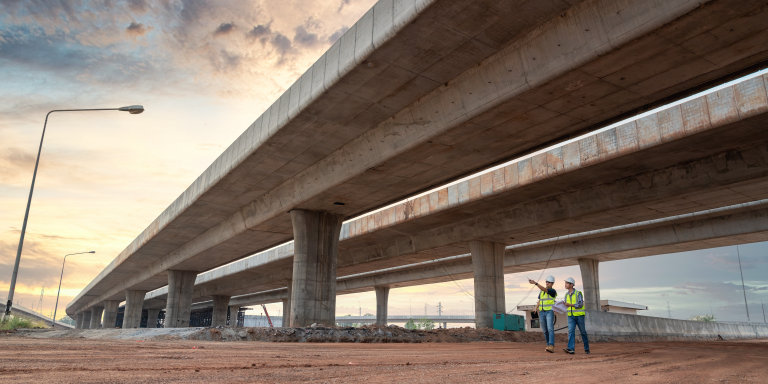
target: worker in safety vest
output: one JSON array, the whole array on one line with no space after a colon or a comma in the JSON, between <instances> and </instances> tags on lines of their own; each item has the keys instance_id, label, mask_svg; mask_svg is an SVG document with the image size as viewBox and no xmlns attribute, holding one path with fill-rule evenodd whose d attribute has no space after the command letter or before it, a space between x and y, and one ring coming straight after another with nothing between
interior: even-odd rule
<instances>
[{"instance_id":1,"label":"worker in safety vest","mask_svg":"<svg viewBox=\"0 0 768 384\"><path fill-rule=\"evenodd\" d=\"M568 342L567 348L564 349L565 353L574 354L575 344L575 328L578 326L583 341L585 353L590 354L588 338L585 328L585 310L583 294L574 288L575 283L574 279L569 277L565 281L565 287L567 291L565 295L565 303L567 308Z\"/></svg>"},{"instance_id":2,"label":"worker in safety vest","mask_svg":"<svg viewBox=\"0 0 768 384\"><path fill-rule=\"evenodd\" d=\"M554 354L554 344L555 340L554 331L554 314L552 307L555 303L555 299L557 295L556 290L552 288L555 281L554 276L548 276L546 279L546 287L542 286L529 278L529 284L535 284L541 291L539 294L536 309L532 312L536 314L537 310L539 314L540 325L544 335L547 346L546 351Z\"/></svg>"}]
</instances>

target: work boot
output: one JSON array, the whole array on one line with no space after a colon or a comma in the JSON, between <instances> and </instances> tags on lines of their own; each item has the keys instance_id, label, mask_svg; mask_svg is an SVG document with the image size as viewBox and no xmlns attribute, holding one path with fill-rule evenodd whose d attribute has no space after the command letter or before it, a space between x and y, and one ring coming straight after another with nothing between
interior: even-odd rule
<instances>
[{"instance_id":1,"label":"work boot","mask_svg":"<svg viewBox=\"0 0 768 384\"><path fill-rule=\"evenodd\" d=\"M554 353L554 347L553 345L549 345L548 347L547 345L546 351L552 353Z\"/></svg>"}]
</instances>

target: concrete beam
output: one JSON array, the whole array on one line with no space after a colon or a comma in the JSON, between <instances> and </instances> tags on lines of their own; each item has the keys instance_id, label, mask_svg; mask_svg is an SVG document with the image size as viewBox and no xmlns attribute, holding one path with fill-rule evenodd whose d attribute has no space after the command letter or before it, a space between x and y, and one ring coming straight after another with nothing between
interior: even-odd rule
<instances>
[{"instance_id":1,"label":"concrete beam","mask_svg":"<svg viewBox=\"0 0 768 384\"><path fill-rule=\"evenodd\" d=\"M386 286L377 286L374 287L376 294L377 307L376 316L376 324L378 325L387 326L388 306L388 298L390 290L390 287Z\"/></svg>"},{"instance_id":2,"label":"concrete beam","mask_svg":"<svg viewBox=\"0 0 768 384\"><path fill-rule=\"evenodd\" d=\"M122 326L122 329L140 328L141 317L142 313L143 301L146 291L132 290L127 290L125 293L126 300L125 301L124 314Z\"/></svg>"},{"instance_id":3,"label":"concrete beam","mask_svg":"<svg viewBox=\"0 0 768 384\"><path fill-rule=\"evenodd\" d=\"M104 310L104 307L92 307L91 310L90 324L89 327L91 329L98 329L102 328L102 314Z\"/></svg>"},{"instance_id":4,"label":"concrete beam","mask_svg":"<svg viewBox=\"0 0 768 384\"><path fill-rule=\"evenodd\" d=\"M197 273L194 271L180 271L172 270L168 272L168 293L164 326L166 328L184 328L189 327L191 312L192 298L192 294Z\"/></svg>"},{"instance_id":5,"label":"concrete beam","mask_svg":"<svg viewBox=\"0 0 768 384\"><path fill-rule=\"evenodd\" d=\"M650 221L640 225L624 226L600 233L588 232L574 238L552 240L507 247L504 258L504 274L515 273L551 268L579 265L579 260L609 261L651 256L755 242L768 241L768 201L760 205L740 205L728 210L705 211L697 215L692 214L673 217L666 221ZM460 280L473 277L473 267L470 255L461 255L443 261L427 262L411 266L351 277L339 278L337 284L337 294L348 294L374 290L375 286L386 285L396 288ZM278 303L286 294L284 289L235 297L231 300L241 305Z\"/></svg>"},{"instance_id":6,"label":"concrete beam","mask_svg":"<svg viewBox=\"0 0 768 384\"><path fill-rule=\"evenodd\" d=\"M116 327L117 313L120 301L116 300L109 301L104 301L104 310L103 327L106 329L113 329Z\"/></svg>"},{"instance_id":7,"label":"concrete beam","mask_svg":"<svg viewBox=\"0 0 768 384\"><path fill-rule=\"evenodd\" d=\"M161 311L160 309L147 309L148 315L146 328L157 328L157 324L159 315Z\"/></svg>"},{"instance_id":8,"label":"concrete beam","mask_svg":"<svg viewBox=\"0 0 768 384\"><path fill-rule=\"evenodd\" d=\"M504 273L503 269L505 246L499 243L471 241L469 245L471 253L474 282L474 293L476 324L476 328L493 328L493 315L499 313L506 313L505 302Z\"/></svg>"},{"instance_id":9,"label":"concrete beam","mask_svg":"<svg viewBox=\"0 0 768 384\"><path fill-rule=\"evenodd\" d=\"M583 288L582 288L585 304L585 309L600 311L601 307L598 269L599 261L591 259L578 259L578 264L579 264L582 277Z\"/></svg>"},{"instance_id":10,"label":"concrete beam","mask_svg":"<svg viewBox=\"0 0 768 384\"><path fill-rule=\"evenodd\" d=\"M218 295L213 297L213 309L211 325L212 327L221 326L226 326L227 320L227 314L230 296Z\"/></svg>"},{"instance_id":11,"label":"concrete beam","mask_svg":"<svg viewBox=\"0 0 768 384\"><path fill-rule=\"evenodd\" d=\"M241 306L239 305L230 305L229 308L229 325L230 327L234 327L238 326L238 316L239 310Z\"/></svg>"},{"instance_id":12,"label":"concrete beam","mask_svg":"<svg viewBox=\"0 0 768 384\"><path fill-rule=\"evenodd\" d=\"M292 317L289 321L290 327L299 327L308 326L314 323L331 325L335 324L336 283L336 262L338 250L338 241L343 217L324 212L292 210L291 215L294 231L294 244L295 250L293 268L291 307L290 313Z\"/></svg>"}]
</instances>

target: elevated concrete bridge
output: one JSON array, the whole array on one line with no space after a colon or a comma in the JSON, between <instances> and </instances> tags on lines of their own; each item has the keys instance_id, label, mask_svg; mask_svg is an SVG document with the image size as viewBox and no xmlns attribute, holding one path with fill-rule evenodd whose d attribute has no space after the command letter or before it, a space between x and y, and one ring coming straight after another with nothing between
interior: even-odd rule
<instances>
[{"instance_id":1,"label":"elevated concrete bridge","mask_svg":"<svg viewBox=\"0 0 768 384\"><path fill-rule=\"evenodd\" d=\"M463 253L475 246L480 258L475 267L476 290L485 285L498 304L499 255L505 245L762 198L764 171L762 154L765 87L762 79L596 136L494 172L461 188L457 184L428 197L342 225L341 221L534 148L766 60L765 4L755 1L594 1L380 1L268 110L67 307L67 314L99 318L106 307L105 322L113 316L120 301L126 300L126 327L133 327L147 292L167 285L166 326L187 326L197 274L295 238L295 256L275 273L263 271L262 278L275 289L291 280L291 321L295 326L334 320L336 277Z\"/></svg>"}]
</instances>

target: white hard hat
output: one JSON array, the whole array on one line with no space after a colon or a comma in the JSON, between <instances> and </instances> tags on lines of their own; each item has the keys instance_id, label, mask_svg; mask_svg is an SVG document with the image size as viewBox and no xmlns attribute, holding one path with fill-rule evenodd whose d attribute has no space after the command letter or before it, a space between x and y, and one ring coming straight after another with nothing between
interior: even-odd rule
<instances>
[{"instance_id":1,"label":"white hard hat","mask_svg":"<svg viewBox=\"0 0 768 384\"><path fill-rule=\"evenodd\" d=\"M555 278L551 275L546 278L546 282L550 282L554 283L555 282Z\"/></svg>"},{"instance_id":2,"label":"white hard hat","mask_svg":"<svg viewBox=\"0 0 768 384\"><path fill-rule=\"evenodd\" d=\"M565 280L567 282L575 285L575 280L572 278L570 277Z\"/></svg>"}]
</instances>

